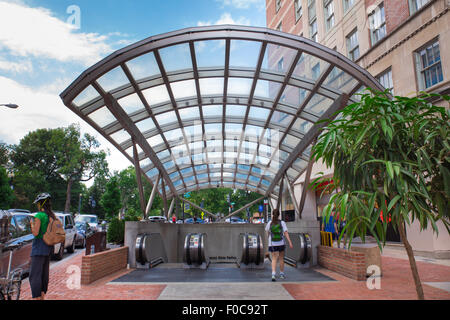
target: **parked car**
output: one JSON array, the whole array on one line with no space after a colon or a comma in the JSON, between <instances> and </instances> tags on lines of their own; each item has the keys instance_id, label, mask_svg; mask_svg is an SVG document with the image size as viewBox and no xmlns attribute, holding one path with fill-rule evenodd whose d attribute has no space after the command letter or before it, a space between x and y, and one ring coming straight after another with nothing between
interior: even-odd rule
<instances>
[{"instance_id":1,"label":"parked car","mask_svg":"<svg viewBox=\"0 0 450 320\"><path fill-rule=\"evenodd\" d=\"M90 227L95 231L97 231L99 228L99 222L98 217L97 215L85 214L79 214L81 215L77 215L75 219L75 222L85 222L89 223Z\"/></svg>"},{"instance_id":2,"label":"parked car","mask_svg":"<svg viewBox=\"0 0 450 320\"><path fill-rule=\"evenodd\" d=\"M163 216L150 216L148 219L149 221L154 222L167 222L167 218Z\"/></svg>"},{"instance_id":3,"label":"parked car","mask_svg":"<svg viewBox=\"0 0 450 320\"><path fill-rule=\"evenodd\" d=\"M196 223L203 224L205 223L204 220L203 220L199 218L198 217L194 223L194 219L192 218L188 218L187 220L186 218L184 223L191 224Z\"/></svg>"},{"instance_id":4,"label":"parked car","mask_svg":"<svg viewBox=\"0 0 450 320\"><path fill-rule=\"evenodd\" d=\"M75 222L75 226L77 233L75 241L75 246L79 248L85 248L86 246L86 238L95 233L95 231L90 227L89 223L85 222L77 221L79 222Z\"/></svg>"},{"instance_id":5,"label":"parked car","mask_svg":"<svg viewBox=\"0 0 450 320\"><path fill-rule=\"evenodd\" d=\"M224 221L226 222L231 223L247 223L244 220L238 217L233 217L235 216L228 218Z\"/></svg>"},{"instance_id":6,"label":"parked car","mask_svg":"<svg viewBox=\"0 0 450 320\"><path fill-rule=\"evenodd\" d=\"M57 244L53 246L53 250L52 257L57 260L61 260L63 257L64 251L66 248L68 253L73 253L75 250L76 241L76 237L77 233L72 215L69 213L58 212L54 212L56 216L60 219L63 225L66 234L64 246ZM36 212L30 215L35 217Z\"/></svg>"},{"instance_id":7,"label":"parked car","mask_svg":"<svg viewBox=\"0 0 450 320\"><path fill-rule=\"evenodd\" d=\"M4 211L0 210L0 219L6 217L10 218L9 229L8 227L9 236L7 241L0 244L0 276L5 276L7 272L9 261L9 256L10 252L9 248L16 247L13 252L12 264L11 265L11 270L18 268L23 268L23 275L28 275L31 263L30 253L31 254L33 236L31 230L31 221L29 216L27 213L11 211Z\"/></svg>"}]
</instances>

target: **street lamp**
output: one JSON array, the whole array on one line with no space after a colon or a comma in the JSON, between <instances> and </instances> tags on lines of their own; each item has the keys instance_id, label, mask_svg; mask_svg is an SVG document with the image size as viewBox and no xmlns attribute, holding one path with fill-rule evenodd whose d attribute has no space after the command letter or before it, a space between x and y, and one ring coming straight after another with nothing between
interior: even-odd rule
<instances>
[{"instance_id":1,"label":"street lamp","mask_svg":"<svg viewBox=\"0 0 450 320\"><path fill-rule=\"evenodd\" d=\"M0 104L0 106L4 106L10 108L15 109L19 107L17 104Z\"/></svg>"}]
</instances>

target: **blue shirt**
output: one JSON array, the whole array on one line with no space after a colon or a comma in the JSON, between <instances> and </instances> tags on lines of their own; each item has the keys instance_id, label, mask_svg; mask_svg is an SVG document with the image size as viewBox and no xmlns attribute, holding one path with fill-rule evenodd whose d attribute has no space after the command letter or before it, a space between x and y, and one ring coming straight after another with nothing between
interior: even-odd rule
<instances>
[{"instance_id":1,"label":"blue shirt","mask_svg":"<svg viewBox=\"0 0 450 320\"><path fill-rule=\"evenodd\" d=\"M336 232L334 227L334 223L335 221L333 216L330 216L328 223L325 223L324 231L327 232L335 233Z\"/></svg>"}]
</instances>

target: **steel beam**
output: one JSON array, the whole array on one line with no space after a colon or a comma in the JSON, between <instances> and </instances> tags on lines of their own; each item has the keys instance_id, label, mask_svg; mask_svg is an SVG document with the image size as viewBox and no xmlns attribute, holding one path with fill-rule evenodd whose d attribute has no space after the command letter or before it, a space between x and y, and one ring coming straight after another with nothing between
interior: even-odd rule
<instances>
[{"instance_id":1,"label":"steel beam","mask_svg":"<svg viewBox=\"0 0 450 320\"><path fill-rule=\"evenodd\" d=\"M136 144L133 140L133 157L136 175L136 177L139 193L140 207L142 212L144 213L145 211L145 205L144 194L141 176L141 172L138 155Z\"/></svg>"},{"instance_id":2,"label":"steel beam","mask_svg":"<svg viewBox=\"0 0 450 320\"><path fill-rule=\"evenodd\" d=\"M285 182L287 186L288 190L289 193L292 201L294 205L295 210L297 218L300 219L300 213L298 203L297 203L294 191L292 188L291 184L286 174L285 176Z\"/></svg>"},{"instance_id":3,"label":"steel beam","mask_svg":"<svg viewBox=\"0 0 450 320\"><path fill-rule=\"evenodd\" d=\"M249 203L237 210L224 217L224 219L225 219L234 215L235 215L240 212L260 201L264 199L265 197L263 196Z\"/></svg>"},{"instance_id":4,"label":"steel beam","mask_svg":"<svg viewBox=\"0 0 450 320\"><path fill-rule=\"evenodd\" d=\"M144 216L144 220L146 219L153 203L155 195L157 191L160 179L160 174L158 174L157 180L152 189L152 191L148 202L146 208Z\"/></svg>"},{"instance_id":5,"label":"steel beam","mask_svg":"<svg viewBox=\"0 0 450 320\"><path fill-rule=\"evenodd\" d=\"M302 213L306 199L306 195L309 183L310 183L310 178L314 161L315 160L311 157L306 171L304 183L303 187L300 201L299 206L299 218L301 218L302 214Z\"/></svg>"},{"instance_id":6,"label":"steel beam","mask_svg":"<svg viewBox=\"0 0 450 320\"><path fill-rule=\"evenodd\" d=\"M180 200L189 204L195 208L196 208L202 211L215 218L217 218L217 215L214 214L201 207L186 199L182 197L178 196L178 197Z\"/></svg>"},{"instance_id":7,"label":"steel beam","mask_svg":"<svg viewBox=\"0 0 450 320\"><path fill-rule=\"evenodd\" d=\"M172 214L174 207L176 197L173 197L171 203L167 214L167 218L168 220L170 219L170 215Z\"/></svg>"}]
</instances>

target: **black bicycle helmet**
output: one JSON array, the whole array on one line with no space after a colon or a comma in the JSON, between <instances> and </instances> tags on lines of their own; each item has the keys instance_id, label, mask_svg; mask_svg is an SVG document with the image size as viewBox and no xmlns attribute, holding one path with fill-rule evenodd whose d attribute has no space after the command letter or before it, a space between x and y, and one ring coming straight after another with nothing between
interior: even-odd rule
<instances>
[{"instance_id":1,"label":"black bicycle helmet","mask_svg":"<svg viewBox=\"0 0 450 320\"><path fill-rule=\"evenodd\" d=\"M35 204L36 203L46 199L51 199L51 195L48 193L42 193L38 195L36 199L35 199L33 203Z\"/></svg>"}]
</instances>

